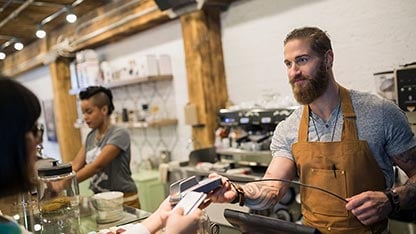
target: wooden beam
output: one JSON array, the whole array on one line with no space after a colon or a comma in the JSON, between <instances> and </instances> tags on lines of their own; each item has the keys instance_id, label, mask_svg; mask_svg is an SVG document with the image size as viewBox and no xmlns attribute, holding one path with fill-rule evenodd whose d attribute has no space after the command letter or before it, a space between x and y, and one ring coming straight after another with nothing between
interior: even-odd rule
<instances>
[{"instance_id":1,"label":"wooden beam","mask_svg":"<svg viewBox=\"0 0 416 234\"><path fill-rule=\"evenodd\" d=\"M145 30L162 24L171 20L165 13L160 11L154 0L144 0L133 3L128 0L124 0L122 1L117 1L106 5L104 11L99 13L95 19L89 23L77 28L74 35L75 39L74 44L74 50L79 50L87 48L95 48L99 46L125 38L128 36ZM106 14L106 18L102 16ZM117 11L113 9L118 9Z\"/></svg>"},{"instance_id":2,"label":"wooden beam","mask_svg":"<svg viewBox=\"0 0 416 234\"><path fill-rule=\"evenodd\" d=\"M44 39L31 44L27 46L21 51L19 51L13 54L8 56L0 65L0 74L10 77L14 77L20 74L33 69L42 65L43 65L43 59L48 50L47 41L48 40Z\"/></svg>"},{"instance_id":3,"label":"wooden beam","mask_svg":"<svg viewBox=\"0 0 416 234\"><path fill-rule=\"evenodd\" d=\"M69 68L70 60L61 58L49 65L54 96L54 108L58 142L59 142L61 158L63 162L69 162L75 157L82 144L80 130L73 127L77 117L76 97L69 95L70 85L70 72Z\"/></svg>"},{"instance_id":4,"label":"wooden beam","mask_svg":"<svg viewBox=\"0 0 416 234\"><path fill-rule=\"evenodd\" d=\"M44 56L50 56L54 54L54 49L59 42L66 38L70 41L70 52L74 52L88 48L96 48L127 37L128 36L162 24L171 20L165 13L160 11L153 0L129 1L131 0L115 1L104 6L89 14L82 17L74 24L68 24L51 32L49 32L47 38L35 42L20 51L9 56L2 62L0 62L0 73L8 76L13 77L30 70L36 67L44 65L45 60Z\"/></svg>"},{"instance_id":5,"label":"wooden beam","mask_svg":"<svg viewBox=\"0 0 416 234\"><path fill-rule=\"evenodd\" d=\"M215 139L215 131L218 127L217 120L217 114L220 108L224 108L228 97L226 82L221 39L220 14L220 9L206 9L187 14L180 17L182 27L186 62L189 102L197 106L198 121L202 124L192 127L192 136L194 140L194 148L199 147L208 147L213 146Z\"/></svg>"}]
</instances>

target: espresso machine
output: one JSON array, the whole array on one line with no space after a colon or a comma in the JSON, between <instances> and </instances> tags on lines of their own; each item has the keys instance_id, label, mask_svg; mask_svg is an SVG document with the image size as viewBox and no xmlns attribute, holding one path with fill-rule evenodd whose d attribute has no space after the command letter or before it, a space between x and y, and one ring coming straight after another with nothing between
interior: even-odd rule
<instances>
[{"instance_id":1,"label":"espresso machine","mask_svg":"<svg viewBox=\"0 0 416 234\"><path fill-rule=\"evenodd\" d=\"M217 140L219 137L221 142L217 142L217 152L221 160L233 161L239 164L254 164L266 166L268 165L271 159L271 155L269 149L274 130L279 122L283 120L293 112L293 109L285 108L272 109L256 108L251 109L237 110L221 109L218 114L218 121L222 132L217 134Z\"/></svg>"},{"instance_id":2,"label":"espresso machine","mask_svg":"<svg viewBox=\"0 0 416 234\"><path fill-rule=\"evenodd\" d=\"M408 119L411 127L414 133L416 133L416 63L411 64L402 66L393 70L375 73L373 74L376 79L376 90L379 95L394 102L405 112Z\"/></svg>"},{"instance_id":3,"label":"espresso machine","mask_svg":"<svg viewBox=\"0 0 416 234\"><path fill-rule=\"evenodd\" d=\"M414 66L409 66L401 68L394 70L394 81L396 97L397 103L400 108L405 111L408 118L410 124L414 133L416 133L416 65L412 65Z\"/></svg>"}]
</instances>

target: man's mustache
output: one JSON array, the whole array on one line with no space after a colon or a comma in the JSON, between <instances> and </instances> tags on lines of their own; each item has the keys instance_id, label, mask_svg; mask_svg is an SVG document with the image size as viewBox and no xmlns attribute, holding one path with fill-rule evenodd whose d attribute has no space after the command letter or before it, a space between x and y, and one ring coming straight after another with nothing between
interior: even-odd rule
<instances>
[{"instance_id":1,"label":"man's mustache","mask_svg":"<svg viewBox=\"0 0 416 234\"><path fill-rule=\"evenodd\" d=\"M295 82L305 80L309 80L309 78L304 76L299 76L297 77L296 77L292 80L290 82L291 85L294 85Z\"/></svg>"}]
</instances>

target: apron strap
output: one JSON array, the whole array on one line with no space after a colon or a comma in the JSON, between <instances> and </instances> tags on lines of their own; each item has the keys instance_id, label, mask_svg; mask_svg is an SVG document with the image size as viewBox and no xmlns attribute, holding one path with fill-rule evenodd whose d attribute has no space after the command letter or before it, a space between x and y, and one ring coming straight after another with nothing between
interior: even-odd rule
<instances>
[{"instance_id":1,"label":"apron strap","mask_svg":"<svg viewBox=\"0 0 416 234\"><path fill-rule=\"evenodd\" d=\"M304 105L303 107L303 111L298 132L298 142L306 142L308 141L309 123L309 110L310 112L308 105Z\"/></svg>"},{"instance_id":2,"label":"apron strap","mask_svg":"<svg viewBox=\"0 0 416 234\"><path fill-rule=\"evenodd\" d=\"M339 86L340 95L342 112L343 114L343 121L344 121L341 140L358 140L358 135L356 127L356 117L349 92L345 87Z\"/></svg>"}]
</instances>

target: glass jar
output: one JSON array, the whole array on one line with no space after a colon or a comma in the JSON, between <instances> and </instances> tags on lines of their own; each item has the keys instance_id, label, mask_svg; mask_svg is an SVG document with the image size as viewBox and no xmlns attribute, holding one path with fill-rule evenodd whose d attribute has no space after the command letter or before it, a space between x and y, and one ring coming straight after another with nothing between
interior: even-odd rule
<instances>
[{"instance_id":1,"label":"glass jar","mask_svg":"<svg viewBox=\"0 0 416 234\"><path fill-rule=\"evenodd\" d=\"M38 168L38 180L37 193L38 203L41 219L42 233L79 233L80 226L79 195L79 189L75 172L73 172L71 164L60 164L56 161L52 161L49 166Z\"/></svg>"}]
</instances>

